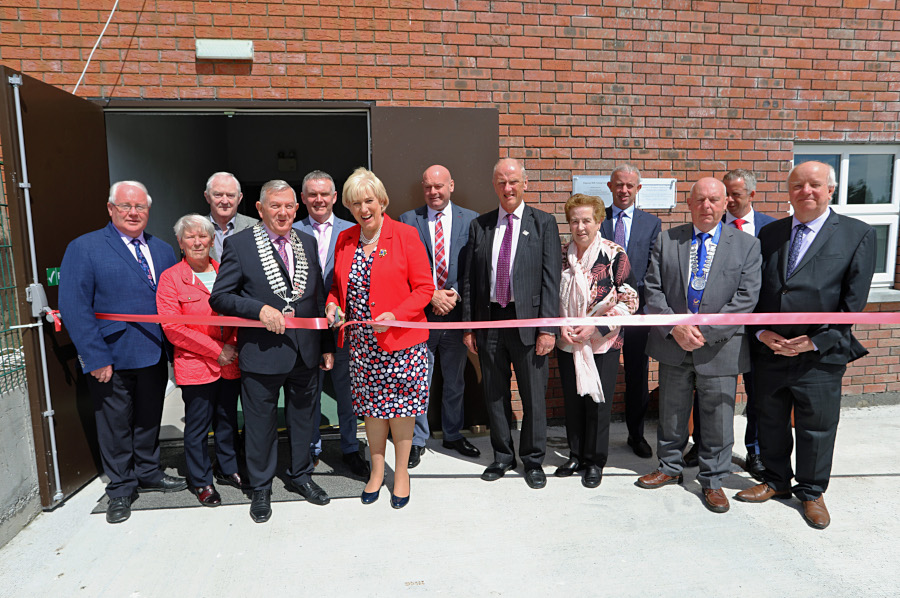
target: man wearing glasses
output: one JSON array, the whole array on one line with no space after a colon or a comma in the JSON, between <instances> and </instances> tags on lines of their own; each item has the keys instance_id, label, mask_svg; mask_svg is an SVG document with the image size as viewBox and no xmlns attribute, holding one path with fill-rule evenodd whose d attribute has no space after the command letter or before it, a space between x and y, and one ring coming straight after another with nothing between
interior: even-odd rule
<instances>
[{"instance_id":1,"label":"man wearing glasses","mask_svg":"<svg viewBox=\"0 0 900 598\"><path fill-rule=\"evenodd\" d=\"M259 221L255 218L236 213L242 198L241 185L234 175L228 172L215 172L207 181L204 195L207 202L210 206L210 213L209 217L213 225L215 232L214 244L210 251L210 257L216 261L220 261L223 249L224 239L241 230L252 227Z\"/></svg>"},{"instance_id":2,"label":"man wearing glasses","mask_svg":"<svg viewBox=\"0 0 900 598\"><path fill-rule=\"evenodd\" d=\"M111 221L105 228L81 236L70 243L62 260L59 293L60 309L66 328L78 352L78 358L93 400L101 462L109 480L106 490L109 500L106 519L110 523L119 523L129 518L136 492L160 491L171 492L186 489L186 480L164 474L161 468L158 437L167 378L167 362L171 359L159 324L98 320L94 313L156 314L156 287L160 274L176 263L175 253L168 244L144 232L148 222L151 199L144 185L135 181L120 181L111 186L107 207Z\"/></svg>"}]
</instances>

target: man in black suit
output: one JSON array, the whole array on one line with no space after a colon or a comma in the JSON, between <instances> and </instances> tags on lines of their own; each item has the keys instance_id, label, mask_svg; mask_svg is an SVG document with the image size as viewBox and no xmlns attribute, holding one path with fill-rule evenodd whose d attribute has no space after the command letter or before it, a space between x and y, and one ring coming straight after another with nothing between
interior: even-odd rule
<instances>
[{"instance_id":1,"label":"man in black suit","mask_svg":"<svg viewBox=\"0 0 900 598\"><path fill-rule=\"evenodd\" d=\"M273 180L263 185L257 206L262 222L226 239L220 268L210 299L211 307L222 314L261 321L266 329L243 327L238 331L238 348L242 377L242 404L245 422L245 448L249 480L253 489L250 514L255 522L266 522L271 515L271 486L277 459L277 407L280 391L284 389L286 419L291 449L288 487L295 490L313 504L326 505L330 497L310 478L313 468L309 447L317 417L315 410L319 367L328 371L333 365L334 340L331 332L286 328L285 317L320 317L324 314L325 292L315 239L310 235L291 229L298 206L295 191L285 181Z\"/></svg>"},{"instance_id":2,"label":"man in black suit","mask_svg":"<svg viewBox=\"0 0 900 598\"><path fill-rule=\"evenodd\" d=\"M789 497L792 492L803 502L803 517L812 528L823 529L831 523L822 495L828 487L840 410L842 378L848 363L868 353L851 334L851 325L819 324L783 324L758 327L753 345L754 383L758 404L760 450L765 468L764 482L738 493L735 498L747 502L763 502L775 497ZM806 162L794 167L788 178L788 192L794 215L766 226L760 235L763 258L763 280L757 312L861 312L865 307L875 267L876 237L872 226L832 211L829 206L835 187L834 168L819 162ZM792 446L791 409L795 416L796 472L791 467ZM792 477L797 484L791 489Z\"/></svg>"},{"instance_id":3,"label":"man in black suit","mask_svg":"<svg viewBox=\"0 0 900 598\"><path fill-rule=\"evenodd\" d=\"M459 322L462 314L459 289L460 271L460 256L464 256L471 221L479 215L475 212L454 204L451 200L454 182L448 169L440 165L432 165L423 173L422 184L426 204L401 215L399 220L416 228L429 256L436 290L426 311L427 320L435 322ZM462 330L430 330L428 342L428 382L431 386L436 354L440 356L443 380L442 399L442 415L443 447L455 450L464 456L474 458L480 456L480 451L461 434L464 418L464 371L467 360L467 349L462 339ZM419 464L430 434L427 413L417 416L408 466L412 468Z\"/></svg>"},{"instance_id":4,"label":"man in black suit","mask_svg":"<svg viewBox=\"0 0 900 598\"><path fill-rule=\"evenodd\" d=\"M524 167L515 159L507 158L499 160L493 170L493 185L501 206L472 220L463 286L463 321L504 320L557 317L559 310L559 287L561 271L561 244L557 222L553 216L523 203L528 182ZM543 488L547 482L542 466L546 448L546 413L545 398L548 375L548 355L554 346L556 327L481 329L464 333L464 341L470 351L479 355L490 426L494 460L481 476L485 481L495 481L517 465L510 427L511 418L511 366L515 369L523 410L519 454L525 467L525 482L532 488Z\"/></svg>"},{"instance_id":5,"label":"man in black suit","mask_svg":"<svg viewBox=\"0 0 900 598\"><path fill-rule=\"evenodd\" d=\"M640 171L631 164L626 163L618 166L612 171L608 185L613 198L613 205L606 210L606 217L600 227L601 236L624 247L634 274L640 301L638 315L645 312L644 281L653 247L661 230L661 220L656 216L635 208L635 202L641 187ZM625 394L626 422L629 434L627 442L637 456L648 459L652 456L652 449L644 437L644 420L649 402L648 377L649 371L646 350L649 328L645 326L626 326L623 333L624 342L622 350L625 374L626 390Z\"/></svg>"}]
</instances>

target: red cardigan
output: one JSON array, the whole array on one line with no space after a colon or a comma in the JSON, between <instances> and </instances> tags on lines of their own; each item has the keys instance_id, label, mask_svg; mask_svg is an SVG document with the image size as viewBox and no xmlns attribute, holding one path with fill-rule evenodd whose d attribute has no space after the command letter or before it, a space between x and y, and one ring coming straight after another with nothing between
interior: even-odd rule
<instances>
[{"instance_id":1,"label":"red cardigan","mask_svg":"<svg viewBox=\"0 0 900 598\"><path fill-rule=\"evenodd\" d=\"M236 328L215 326L171 323L162 325L165 335L175 348L174 365L176 383L180 385L203 384L213 382L221 377L229 380L241 377L237 359L227 366L221 367L217 360L225 344L236 345ZM185 259L160 275L156 296L158 315L194 315L203 316L216 315L209 305L210 292L203 283L195 279L193 272ZM211 259L214 269L218 272L219 264Z\"/></svg>"},{"instance_id":2,"label":"red cardigan","mask_svg":"<svg viewBox=\"0 0 900 598\"><path fill-rule=\"evenodd\" d=\"M435 290L431 269L426 250L415 228L395 221L385 214L384 221L372 263L369 293L369 306L373 318L385 312L392 312L398 321L427 322L424 309L430 302ZM358 245L361 227L357 225L341 232L336 241L335 250L333 284L327 300L339 305L347 313L347 285L354 254ZM376 333L377 344L384 350L391 352L411 347L428 339L430 332L426 329L408 329L393 327L382 333ZM343 331L339 338L339 346L343 347Z\"/></svg>"}]
</instances>

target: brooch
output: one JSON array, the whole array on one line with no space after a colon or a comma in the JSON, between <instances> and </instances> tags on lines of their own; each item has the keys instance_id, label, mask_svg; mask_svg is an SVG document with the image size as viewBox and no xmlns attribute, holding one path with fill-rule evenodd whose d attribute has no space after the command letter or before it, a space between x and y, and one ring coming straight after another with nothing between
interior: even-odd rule
<instances>
[{"instance_id":1,"label":"brooch","mask_svg":"<svg viewBox=\"0 0 900 598\"><path fill-rule=\"evenodd\" d=\"M384 257L388 254L387 253L386 249L381 249L379 252L379 257Z\"/></svg>"}]
</instances>

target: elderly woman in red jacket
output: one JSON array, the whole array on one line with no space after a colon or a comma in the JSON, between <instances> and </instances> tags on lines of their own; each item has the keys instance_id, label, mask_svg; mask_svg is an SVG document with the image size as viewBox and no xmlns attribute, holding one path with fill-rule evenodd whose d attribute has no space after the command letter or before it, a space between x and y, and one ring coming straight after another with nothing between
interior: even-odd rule
<instances>
[{"instance_id":1,"label":"elderly woman in red jacket","mask_svg":"<svg viewBox=\"0 0 900 598\"><path fill-rule=\"evenodd\" d=\"M174 367L176 383L181 387L185 408L184 448L190 488L203 506L218 506L222 499L213 484L214 473L211 466L207 442L208 432L212 424L215 434L216 467L215 478L221 483L241 488L235 445L237 430L237 403L240 390L240 372L237 359L235 328L203 324L163 323L162 327L167 338L175 347ZM208 302L218 270L218 263L210 258L210 251L214 238L214 230L210 220L197 214L190 214L179 219L173 228L185 259L161 274L157 291L158 314L162 316L172 315L215 316Z\"/></svg>"},{"instance_id":2,"label":"elderly woman in red jacket","mask_svg":"<svg viewBox=\"0 0 900 598\"><path fill-rule=\"evenodd\" d=\"M359 224L342 232L336 241L333 284L325 310L330 324L345 317L350 320L392 320L426 322L424 307L429 304L435 290L427 254L417 232L413 227L395 221L383 213L390 202L382 182L371 171L358 167L343 186L342 200ZM391 433L395 450L394 485L390 506L399 509L408 503L410 491L408 464L416 415L426 413L428 396L426 343L429 331L376 325L352 325L339 337L339 343L350 342L351 392L355 413L364 419L372 460L371 475L360 499L366 505L377 500L384 476L387 435Z\"/></svg>"}]
</instances>

